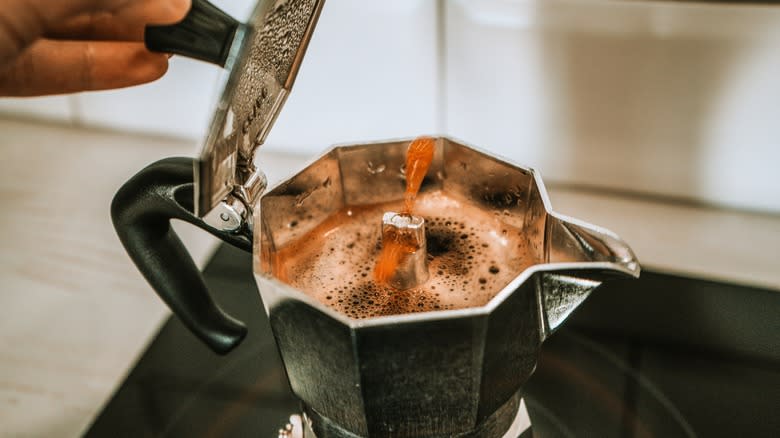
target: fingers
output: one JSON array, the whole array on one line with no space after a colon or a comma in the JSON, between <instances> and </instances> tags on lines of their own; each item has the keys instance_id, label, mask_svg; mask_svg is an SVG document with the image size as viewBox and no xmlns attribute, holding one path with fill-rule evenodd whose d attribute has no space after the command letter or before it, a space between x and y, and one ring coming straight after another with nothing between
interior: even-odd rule
<instances>
[{"instance_id":1,"label":"fingers","mask_svg":"<svg viewBox=\"0 0 780 438\"><path fill-rule=\"evenodd\" d=\"M46 32L46 37L57 39L138 41L143 41L144 27L149 24L170 24L180 21L190 8L190 0L145 0L141 1L135 1L116 10L100 10L83 13L62 22L53 24Z\"/></svg>"},{"instance_id":2,"label":"fingers","mask_svg":"<svg viewBox=\"0 0 780 438\"><path fill-rule=\"evenodd\" d=\"M0 95L11 96L32 96L127 87L152 81L159 78L167 71L168 59L166 55L148 52L141 43L127 42L86 42L42 40L37 42L26 51L7 69L0 71Z\"/></svg>"},{"instance_id":3,"label":"fingers","mask_svg":"<svg viewBox=\"0 0 780 438\"><path fill-rule=\"evenodd\" d=\"M191 0L2 0L0 11L0 69L12 60L31 44L42 36L51 33L54 37L64 39L90 39L128 40L141 41L144 24L166 24L178 22L184 17L191 7Z\"/></svg>"},{"instance_id":4,"label":"fingers","mask_svg":"<svg viewBox=\"0 0 780 438\"><path fill-rule=\"evenodd\" d=\"M5 0L0 8L0 67L13 58L36 39L44 30L44 24L35 5L29 4L24 0Z\"/></svg>"},{"instance_id":5,"label":"fingers","mask_svg":"<svg viewBox=\"0 0 780 438\"><path fill-rule=\"evenodd\" d=\"M180 21L190 9L192 0L2 0L0 11L0 95L28 96L125 87L155 80L164 74L168 66L166 55L149 53L138 43L85 42L40 40L43 35L62 40L93 40L142 41L145 24L168 24Z\"/></svg>"},{"instance_id":6,"label":"fingers","mask_svg":"<svg viewBox=\"0 0 780 438\"><path fill-rule=\"evenodd\" d=\"M153 22L161 24L172 23L180 20L190 8L192 0L66 0L4 0L11 3L20 2L29 3L30 7L35 7L46 24L52 26L77 16L99 12L108 12L122 15L122 11L135 8L140 4L143 8L155 4L161 12L161 16L156 18Z\"/></svg>"}]
</instances>

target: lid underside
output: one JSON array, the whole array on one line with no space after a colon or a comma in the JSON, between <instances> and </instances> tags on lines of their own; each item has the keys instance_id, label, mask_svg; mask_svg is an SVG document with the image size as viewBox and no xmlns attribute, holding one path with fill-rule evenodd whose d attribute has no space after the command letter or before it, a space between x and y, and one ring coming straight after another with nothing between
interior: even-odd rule
<instances>
[{"instance_id":1,"label":"lid underside","mask_svg":"<svg viewBox=\"0 0 780 438\"><path fill-rule=\"evenodd\" d=\"M244 199L246 192L240 189L251 182L256 172L253 163L254 153L264 141L292 87L324 0L260 0L247 24L238 29L226 66L227 71L224 89L214 115L196 171L196 214L202 218L233 192L245 202L251 204L254 199Z\"/></svg>"}]
</instances>

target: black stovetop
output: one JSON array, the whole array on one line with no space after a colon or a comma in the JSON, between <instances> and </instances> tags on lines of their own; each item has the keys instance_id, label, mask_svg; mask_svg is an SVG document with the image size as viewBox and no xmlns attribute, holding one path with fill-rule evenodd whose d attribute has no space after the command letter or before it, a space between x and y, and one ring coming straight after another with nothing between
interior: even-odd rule
<instances>
[{"instance_id":1,"label":"black stovetop","mask_svg":"<svg viewBox=\"0 0 780 438\"><path fill-rule=\"evenodd\" d=\"M685 437L780 436L780 292L741 287L644 271L640 280L614 281L597 290L560 331L545 342L537 370L524 389L535 437ZM215 355L189 333L176 318L169 319L85 435L89 437L249 437L275 437L287 418L301 407L290 391L252 275L250 255L223 245L203 272L211 291L218 291L217 300L231 313L248 323L249 335L242 345L225 357Z\"/></svg>"}]
</instances>

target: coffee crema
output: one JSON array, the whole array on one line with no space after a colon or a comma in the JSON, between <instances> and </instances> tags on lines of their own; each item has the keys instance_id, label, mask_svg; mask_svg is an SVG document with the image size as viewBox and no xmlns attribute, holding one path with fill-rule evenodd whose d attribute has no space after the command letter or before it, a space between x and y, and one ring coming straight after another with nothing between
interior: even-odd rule
<instances>
[{"instance_id":1,"label":"coffee crema","mask_svg":"<svg viewBox=\"0 0 780 438\"><path fill-rule=\"evenodd\" d=\"M357 319L380 316L483 306L523 270L536 262L530 255L526 236L520 229L506 225L497 216L468 203L438 191L419 195L415 207L415 214L426 219L426 241L428 252L429 280L418 287L401 291L375 281L372 273L381 249L381 220L383 212L400 209L402 202L348 208L334 214L313 230L278 251L273 266L276 277L337 311Z\"/></svg>"}]
</instances>

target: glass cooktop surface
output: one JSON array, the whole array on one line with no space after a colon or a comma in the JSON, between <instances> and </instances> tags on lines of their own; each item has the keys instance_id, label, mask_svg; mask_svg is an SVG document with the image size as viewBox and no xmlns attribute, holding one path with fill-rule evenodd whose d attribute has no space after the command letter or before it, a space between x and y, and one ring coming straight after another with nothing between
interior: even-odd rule
<instances>
[{"instance_id":1,"label":"glass cooktop surface","mask_svg":"<svg viewBox=\"0 0 780 438\"><path fill-rule=\"evenodd\" d=\"M640 280L616 281L599 288L560 330L544 343L537 370L524 389L534 437L685 437L778 436L780 432L780 348L776 329L780 326L780 293L773 291L753 289L645 272ZM300 405L291 392L251 272L251 255L222 245L204 271L205 277L218 302L249 325L249 335L237 349L224 357L214 354L189 333L175 317L168 320L87 432L86 437L276 437L291 414L299 413Z\"/></svg>"}]
</instances>

